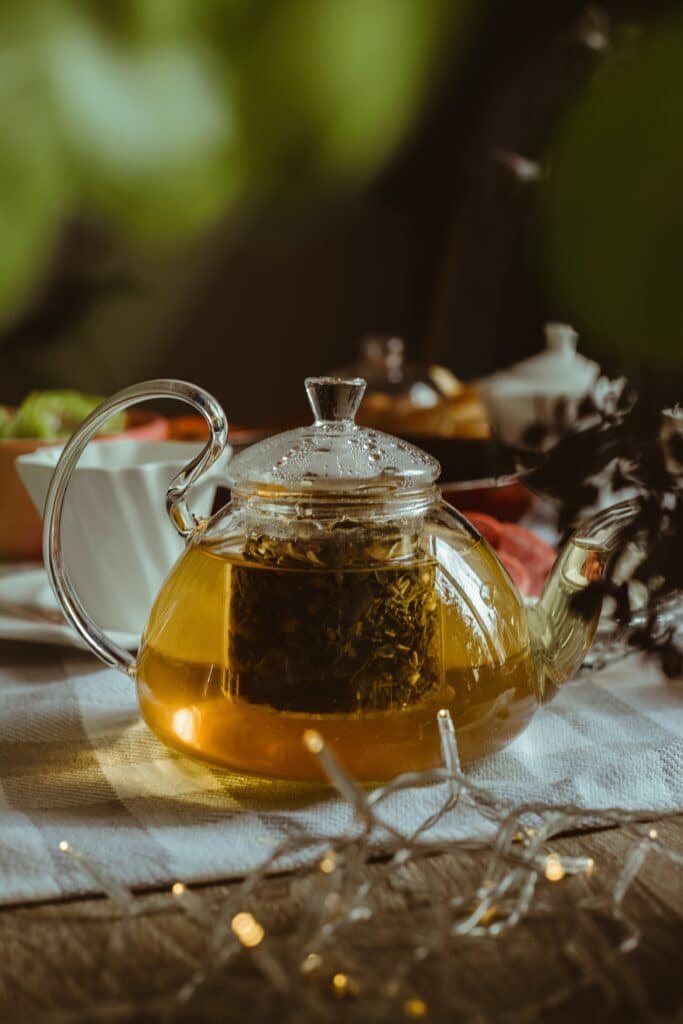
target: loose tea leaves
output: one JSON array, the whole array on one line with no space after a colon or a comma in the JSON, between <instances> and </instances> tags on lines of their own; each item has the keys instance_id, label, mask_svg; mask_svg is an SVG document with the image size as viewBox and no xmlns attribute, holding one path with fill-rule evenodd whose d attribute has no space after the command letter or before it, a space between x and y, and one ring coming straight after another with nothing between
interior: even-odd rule
<instances>
[{"instance_id":1,"label":"loose tea leaves","mask_svg":"<svg viewBox=\"0 0 683 1024\"><path fill-rule=\"evenodd\" d=\"M261 535L247 540L243 559L232 568L229 621L229 670L225 685L227 695L289 711L313 713L348 713L406 708L437 692L441 681L440 633L434 562L420 552L415 538L392 530L361 541L356 530L341 528L322 540L292 542Z\"/></svg>"}]
</instances>

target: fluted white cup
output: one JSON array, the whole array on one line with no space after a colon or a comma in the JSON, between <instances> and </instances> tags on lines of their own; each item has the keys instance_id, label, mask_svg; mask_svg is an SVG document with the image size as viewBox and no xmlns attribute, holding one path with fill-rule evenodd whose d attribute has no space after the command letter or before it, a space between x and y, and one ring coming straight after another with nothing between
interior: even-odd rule
<instances>
[{"instance_id":1,"label":"fluted white cup","mask_svg":"<svg viewBox=\"0 0 683 1024\"><path fill-rule=\"evenodd\" d=\"M158 590L185 546L166 514L166 492L171 481L204 446L198 442L144 442L120 440L89 445L75 469L65 501L62 538L65 565L82 603L103 630L141 634ZM54 469L63 449L48 446L17 458L16 467L23 483L41 516ZM231 452L230 447L193 490L189 501L197 516L209 515L216 484L220 483Z\"/></svg>"}]
</instances>

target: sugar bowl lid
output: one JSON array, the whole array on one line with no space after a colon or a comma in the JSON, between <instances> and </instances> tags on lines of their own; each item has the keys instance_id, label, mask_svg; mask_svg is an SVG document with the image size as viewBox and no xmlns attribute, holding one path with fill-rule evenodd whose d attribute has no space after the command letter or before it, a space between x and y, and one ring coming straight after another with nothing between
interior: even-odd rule
<instances>
[{"instance_id":1,"label":"sugar bowl lid","mask_svg":"<svg viewBox=\"0 0 683 1024\"><path fill-rule=\"evenodd\" d=\"M277 492L284 491L373 491L377 489L393 491L418 489L433 484L440 472L439 463L427 453L403 440L381 432L356 425L354 420L367 384L363 378L309 377L304 383L315 420L311 425L282 433L259 442L233 457L227 469L231 487L236 490Z\"/></svg>"}]
</instances>

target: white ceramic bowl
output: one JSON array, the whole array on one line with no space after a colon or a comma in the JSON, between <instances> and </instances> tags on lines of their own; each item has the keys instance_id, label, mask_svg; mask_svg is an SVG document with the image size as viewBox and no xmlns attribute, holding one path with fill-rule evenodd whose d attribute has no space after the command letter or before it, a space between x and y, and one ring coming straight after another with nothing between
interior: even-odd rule
<instances>
[{"instance_id":1,"label":"white ceramic bowl","mask_svg":"<svg viewBox=\"0 0 683 1024\"><path fill-rule=\"evenodd\" d=\"M73 473L65 501L62 530L65 567L85 608L103 630L141 634L154 599L184 545L166 515L165 501L168 484L204 445L197 442L147 442L121 441L88 446ZM50 481L62 447L46 447L16 459L17 470L37 509L42 515ZM231 453L230 447L190 495L190 505L199 517L209 515L216 485L220 482Z\"/></svg>"}]
</instances>

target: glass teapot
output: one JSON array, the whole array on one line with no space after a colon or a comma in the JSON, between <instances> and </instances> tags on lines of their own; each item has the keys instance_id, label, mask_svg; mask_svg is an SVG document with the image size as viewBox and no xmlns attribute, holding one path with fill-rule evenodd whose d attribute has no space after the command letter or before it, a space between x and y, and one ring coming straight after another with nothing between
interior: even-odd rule
<instances>
[{"instance_id":1,"label":"glass teapot","mask_svg":"<svg viewBox=\"0 0 683 1024\"><path fill-rule=\"evenodd\" d=\"M575 612L571 597L601 576L629 508L619 506L597 517L571 538L560 554L537 605L528 608L490 546L467 520L442 500L436 482L441 468L433 458L407 442L353 423L366 385L362 379L308 378L306 388L314 416L312 425L266 439L233 457L228 467L231 502L210 518L197 520L188 507L189 489L220 455L227 441L227 420L218 402L204 390L178 381L153 381L127 389L101 405L68 441L53 477L45 511L45 560L55 593L66 616L99 658L135 679L143 719L166 743L234 770L268 777L319 780L319 766L301 742L304 731L312 727L324 735L351 774L365 781L384 780L403 770L423 770L440 763L437 710L450 708L463 763L500 749L525 728L537 707L577 670L591 643L599 613L598 604L588 618ZM76 595L61 560L60 521L70 475L90 437L113 414L141 400L161 397L182 399L204 414L211 435L204 449L171 484L166 500L171 521L188 544L154 602L136 659L111 641L92 621Z\"/></svg>"}]
</instances>

